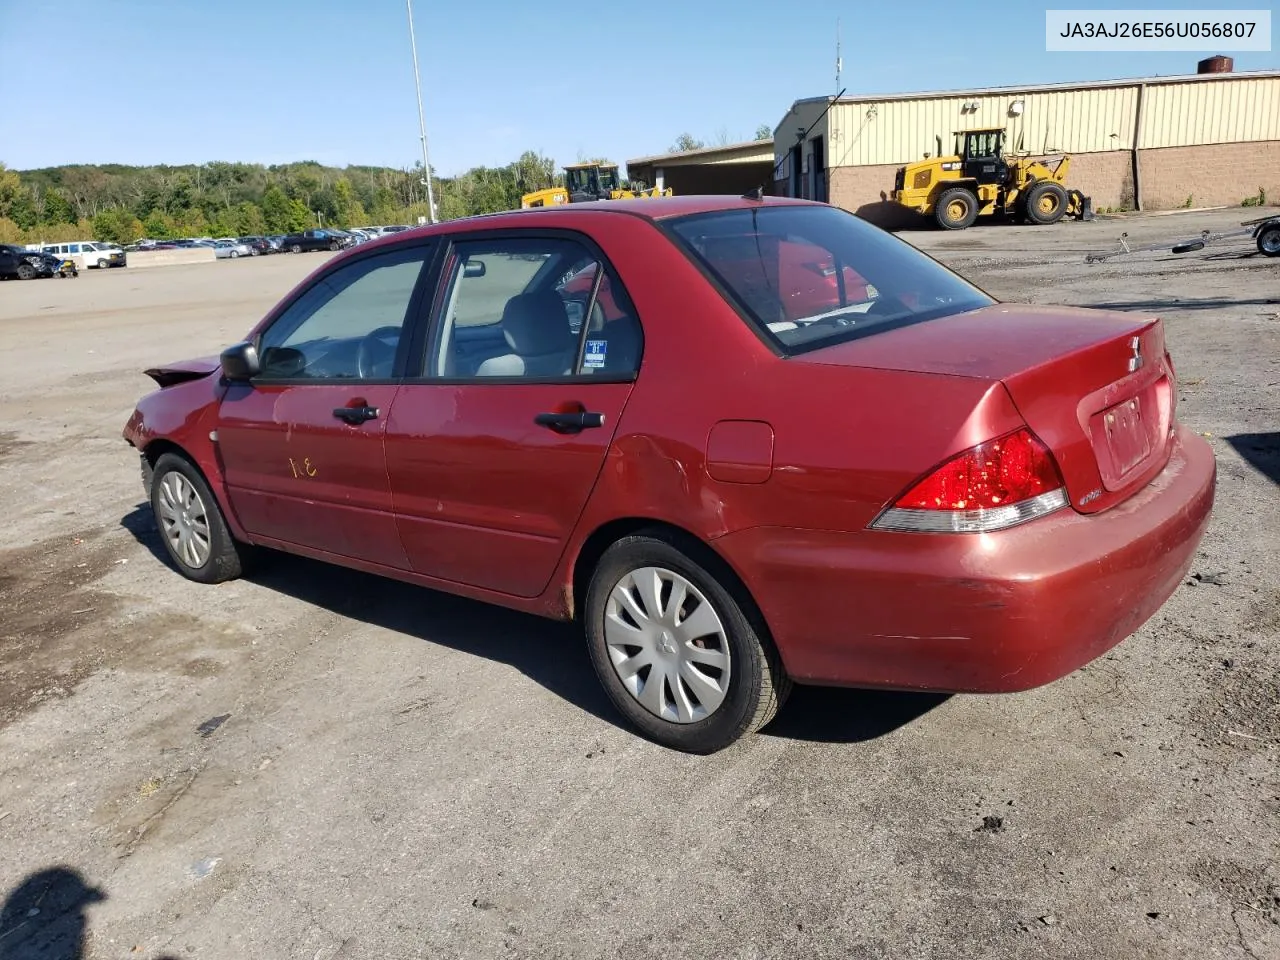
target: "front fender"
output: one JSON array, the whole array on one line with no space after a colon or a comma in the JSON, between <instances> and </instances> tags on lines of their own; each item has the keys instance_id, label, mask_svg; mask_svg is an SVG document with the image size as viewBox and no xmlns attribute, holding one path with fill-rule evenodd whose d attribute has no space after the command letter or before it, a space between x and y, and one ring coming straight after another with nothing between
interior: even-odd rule
<instances>
[{"instance_id":1,"label":"front fender","mask_svg":"<svg viewBox=\"0 0 1280 960\"><path fill-rule=\"evenodd\" d=\"M220 459L215 442L218 407L227 387L220 377L203 377L153 391L141 398L122 430L123 438L151 462L168 448L177 447L199 468L213 493L233 535L238 539L248 539L227 498Z\"/></svg>"}]
</instances>

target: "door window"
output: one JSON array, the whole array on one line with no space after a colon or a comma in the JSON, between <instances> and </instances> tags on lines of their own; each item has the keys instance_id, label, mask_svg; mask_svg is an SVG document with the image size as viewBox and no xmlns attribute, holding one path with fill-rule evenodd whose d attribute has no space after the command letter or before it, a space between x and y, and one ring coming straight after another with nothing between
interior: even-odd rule
<instances>
[{"instance_id":1,"label":"door window","mask_svg":"<svg viewBox=\"0 0 1280 960\"><path fill-rule=\"evenodd\" d=\"M541 380L581 376L632 377L638 369L642 344L641 327L628 297L610 266L579 242L567 239L520 239L463 242L455 245L446 280L442 313L428 363L428 376L447 378L512 378Z\"/></svg>"},{"instance_id":2,"label":"door window","mask_svg":"<svg viewBox=\"0 0 1280 960\"><path fill-rule=\"evenodd\" d=\"M262 379L374 380L394 378L400 340L417 284L430 253L428 246L413 246L359 259L324 275L289 306L260 337L259 349Z\"/></svg>"}]
</instances>

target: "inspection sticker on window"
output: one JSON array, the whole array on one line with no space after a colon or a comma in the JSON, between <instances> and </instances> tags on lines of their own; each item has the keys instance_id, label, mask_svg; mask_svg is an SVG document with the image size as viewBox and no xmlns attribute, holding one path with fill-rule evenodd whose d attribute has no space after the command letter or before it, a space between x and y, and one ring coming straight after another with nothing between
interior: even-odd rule
<instances>
[{"instance_id":1,"label":"inspection sticker on window","mask_svg":"<svg viewBox=\"0 0 1280 960\"><path fill-rule=\"evenodd\" d=\"M587 340L584 354L583 365L584 369L599 369L605 367L607 348L607 340Z\"/></svg>"}]
</instances>

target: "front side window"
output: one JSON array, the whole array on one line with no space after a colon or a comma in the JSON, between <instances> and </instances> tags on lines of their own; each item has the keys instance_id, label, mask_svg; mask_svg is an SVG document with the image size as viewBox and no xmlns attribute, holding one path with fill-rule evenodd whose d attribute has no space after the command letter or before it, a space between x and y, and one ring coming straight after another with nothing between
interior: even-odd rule
<instances>
[{"instance_id":1,"label":"front side window","mask_svg":"<svg viewBox=\"0 0 1280 960\"><path fill-rule=\"evenodd\" d=\"M443 308L428 367L429 376L451 378L557 378L569 376L631 376L638 370L642 340L638 317L610 266L574 239L519 239L465 241L455 245L445 285Z\"/></svg>"},{"instance_id":2,"label":"front side window","mask_svg":"<svg viewBox=\"0 0 1280 960\"><path fill-rule=\"evenodd\" d=\"M797 352L989 305L995 301L968 282L903 241L846 212L827 206L780 205L737 209L679 217L666 222L680 241L783 352Z\"/></svg>"},{"instance_id":3,"label":"front side window","mask_svg":"<svg viewBox=\"0 0 1280 960\"><path fill-rule=\"evenodd\" d=\"M431 252L428 246L414 246L356 260L324 275L288 307L262 335L258 346L262 379L387 379L394 376L397 351L418 279Z\"/></svg>"}]
</instances>

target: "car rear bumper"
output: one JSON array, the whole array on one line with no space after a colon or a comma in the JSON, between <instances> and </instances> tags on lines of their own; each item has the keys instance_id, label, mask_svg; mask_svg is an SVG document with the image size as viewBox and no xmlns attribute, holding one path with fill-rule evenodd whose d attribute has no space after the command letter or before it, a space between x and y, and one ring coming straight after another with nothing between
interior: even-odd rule
<instances>
[{"instance_id":1,"label":"car rear bumper","mask_svg":"<svg viewBox=\"0 0 1280 960\"><path fill-rule=\"evenodd\" d=\"M1139 628L1168 599L1185 576L1212 514L1217 464L1207 442L1180 427L1168 466L1143 491L1103 513L1085 517L1068 508L1000 533L971 535L831 532L760 527L724 536L715 545L745 578L773 634L789 674L799 682L957 692L1009 692L1033 688L1062 677L1098 657Z\"/></svg>"}]
</instances>

